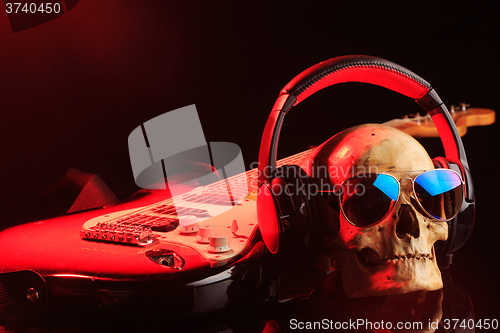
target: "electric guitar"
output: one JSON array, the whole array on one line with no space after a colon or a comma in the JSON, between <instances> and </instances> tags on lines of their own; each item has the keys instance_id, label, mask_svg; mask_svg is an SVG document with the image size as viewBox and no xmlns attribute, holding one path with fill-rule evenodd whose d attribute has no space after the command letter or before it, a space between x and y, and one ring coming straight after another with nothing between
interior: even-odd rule
<instances>
[{"instance_id":1,"label":"electric guitar","mask_svg":"<svg viewBox=\"0 0 500 333\"><path fill-rule=\"evenodd\" d=\"M154 292L155 297L165 297L164 301L182 313L201 313L226 307L229 302L227 291L230 285L240 280L245 268L259 262L266 250L259 234L256 209L257 169L229 178L230 182L244 184L245 191L228 193L227 180L221 180L208 185L184 189L184 193L172 198L168 190L141 191L130 200L114 206L16 226L0 232L0 288L11 289L11 294L0 293L0 298L9 296L9 302L18 307L0 310L0 319L30 318L41 313L47 304L49 296L98 294L109 302L132 298L136 294ZM416 115L390 121L385 123L417 137L438 137L437 132L429 117ZM454 110L454 119L461 135L466 133L467 127L492 124L495 120L495 112L487 109L468 109L464 106L461 110ZM277 164L299 164L311 151L307 150L281 160ZM178 223L187 220L191 223Z\"/></svg>"},{"instance_id":2,"label":"electric guitar","mask_svg":"<svg viewBox=\"0 0 500 333\"><path fill-rule=\"evenodd\" d=\"M460 135L460 136L464 136L467 132L468 127L489 125L495 123L495 113L492 109L478 108L468 108L468 104L461 103L458 108L451 106L450 108L450 112ZM404 117L400 119L394 119L384 123L384 125L395 127L411 135L416 138L435 137L439 136L437 129L432 121L430 115L421 116L418 112L417 114Z\"/></svg>"}]
</instances>

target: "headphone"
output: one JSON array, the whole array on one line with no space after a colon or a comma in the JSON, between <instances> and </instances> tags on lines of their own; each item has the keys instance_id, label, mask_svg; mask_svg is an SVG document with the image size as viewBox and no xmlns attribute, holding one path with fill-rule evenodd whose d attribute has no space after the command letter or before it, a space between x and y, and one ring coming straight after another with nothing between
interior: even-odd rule
<instances>
[{"instance_id":1,"label":"headphone","mask_svg":"<svg viewBox=\"0 0 500 333\"><path fill-rule=\"evenodd\" d=\"M464 199L458 215L452 220L447 222L449 227L448 241L436 243L436 254L449 259L447 265L451 264L451 253L457 250L464 245L472 232L475 214L474 190L463 143L449 111L429 83L406 68L384 59L363 55L350 55L333 58L310 67L291 80L281 91L268 118L262 137L259 153L257 209L259 227L263 241L270 252L276 254L292 253L294 255L310 253L318 236L314 224L315 203L304 189L309 182L307 173L298 165L285 165L277 168L277 148L281 129L285 115L295 106L319 90L339 83L352 82L368 83L387 88L415 100L431 117L438 130L445 152L445 157L437 157L433 159L435 167L452 169L460 174L465 184Z\"/></svg>"}]
</instances>

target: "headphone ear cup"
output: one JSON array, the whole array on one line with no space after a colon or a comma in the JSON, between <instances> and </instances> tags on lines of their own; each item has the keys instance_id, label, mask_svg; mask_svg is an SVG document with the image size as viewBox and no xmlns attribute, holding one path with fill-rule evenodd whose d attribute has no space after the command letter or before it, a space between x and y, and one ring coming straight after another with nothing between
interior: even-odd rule
<instances>
[{"instance_id":1,"label":"headphone ear cup","mask_svg":"<svg viewBox=\"0 0 500 333\"><path fill-rule=\"evenodd\" d=\"M286 165L277 169L275 177L269 183L265 183L260 186L257 201L257 210L260 230L265 244L269 251L282 257L290 258L295 260L300 257L309 253L312 239L312 218L311 208L309 200L309 183L307 174L303 169L295 165Z\"/></svg>"},{"instance_id":2,"label":"headphone ear cup","mask_svg":"<svg viewBox=\"0 0 500 333\"><path fill-rule=\"evenodd\" d=\"M454 242L456 231L455 229L456 225L456 216L455 218L447 222L448 226L448 237L446 241L440 241L436 242L435 246L436 254L439 258L438 259L438 263L444 267L448 267L451 263L451 258L449 255L451 254ZM445 157L439 156L432 159L433 164L436 169L440 168L444 168L449 169L449 165L448 161Z\"/></svg>"},{"instance_id":3,"label":"headphone ear cup","mask_svg":"<svg viewBox=\"0 0 500 333\"><path fill-rule=\"evenodd\" d=\"M450 168L448 161L445 157L438 156L438 157L433 158L432 161L434 165L435 168Z\"/></svg>"},{"instance_id":4,"label":"headphone ear cup","mask_svg":"<svg viewBox=\"0 0 500 333\"><path fill-rule=\"evenodd\" d=\"M459 212L455 218L447 222L448 224L448 239L444 242L437 242L435 246L437 256L448 257L454 252L461 248L467 241L470 237L473 227L475 215L475 204L474 200L467 200L464 193L464 199ZM471 178L465 177L459 165L443 157L437 157L433 159L434 166L437 168L444 168L451 169L459 173L463 180L468 179L470 180L464 186L472 186L470 179Z\"/></svg>"}]
</instances>

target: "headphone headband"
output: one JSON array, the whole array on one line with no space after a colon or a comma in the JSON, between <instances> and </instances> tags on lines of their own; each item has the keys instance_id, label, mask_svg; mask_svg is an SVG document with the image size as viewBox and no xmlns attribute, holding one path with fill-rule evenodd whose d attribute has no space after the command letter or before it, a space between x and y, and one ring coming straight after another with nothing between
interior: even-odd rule
<instances>
[{"instance_id":1,"label":"headphone headband","mask_svg":"<svg viewBox=\"0 0 500 333\"><path fill-rule=\"evenodd\" d=\"M269 182L272 178L276 169L277 149L281 127L286 113L294 106L298 104L317 91L335 84L349 82L369 83L390 89L403 95L412 98L431 115L440 135L445 151L446 158L451 161L457 163L468 178L468 165L463 145L459 133L449 112L438 95L428 82L406 68L384 59L365 55L351 55L333 58L310 67L291 80L282 90L272 109L265 127L259 152L259 183ZM473 198L472 188L468 188L466 198Z\"/></svg>"},{"instance_id":2,"label":"headphone headband","mask_svg":"<svg viewBox=\"0 0 500 333\"><path fill-rule=\"evenodd\" d=\"M280 93L280 95L289 94L295 96L297 100L294 104L294 106L316 92L324 88L335 84L349 82L357 82L375 84L397 92L408 97L415 99L420 99L432 89L430 84L419 76L403 67L384 59L374 57L359 55L352 56L344 56L333 58L315 65L307 69L298 75L285 86Z\"/></svg>"}]
</instances>

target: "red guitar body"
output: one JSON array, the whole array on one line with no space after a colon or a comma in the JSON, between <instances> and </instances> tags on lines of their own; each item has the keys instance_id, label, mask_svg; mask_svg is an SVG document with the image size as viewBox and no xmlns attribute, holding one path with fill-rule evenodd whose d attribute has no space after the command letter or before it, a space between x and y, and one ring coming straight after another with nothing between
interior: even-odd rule
<instances>
[{"instance_id":1,"label":"red guitar body","mask_svg":"<svg viewBox=\"0 0 500 333\"><path fill-rule=\"evenodd\" d=\"M179 227L155 230L155 223L175 219L175 212L168 211L165 207L174 207L174 203L168 190L140 191L129 200L115 206L62 216L57 218L24 224L4 230L0 234L0 299L3 297L16 306L0 309L0 319L13 319L33 317L41 313L51 299L92 295L100 305L107 304L153 300L163 308L182 314L205 313L222 309L235 302L250 302L249 294L255 297L257 288L265 289L258 302L271 296L261 274L247 274L251 271L259 270L263 262L262 258L266 250L258 229L255 186L256 169L241 175L248 184L248 192L230 205L218 201L216 193L220 188L220 181L207 186L212 202L190 202L200 188L187 188L175 203L177 215L186 210L178 205L189 205L188 214L198 214L199 226L209 225L215 228L217 234L226 236L230 249L226 251L210 251L209 244L197 242L197 233L182 233ZM139 228L136 238L120 237L112 225L120 225L134 221L132 228ZM306 155L307 151L280 161L290 163ZM228 290L232 286L239 290L234 298ZM145 229L149 230L148 236L143 235ZM246 285L243 289L234 285Z\"/></svg>"}]
</instances>

